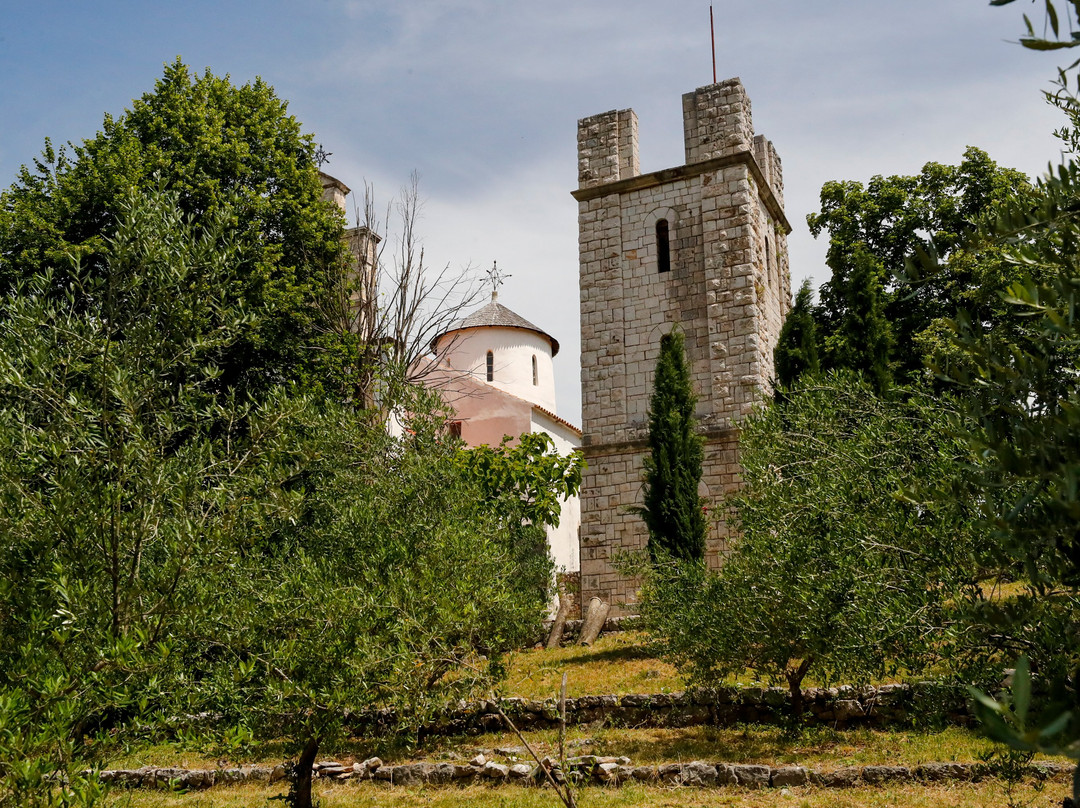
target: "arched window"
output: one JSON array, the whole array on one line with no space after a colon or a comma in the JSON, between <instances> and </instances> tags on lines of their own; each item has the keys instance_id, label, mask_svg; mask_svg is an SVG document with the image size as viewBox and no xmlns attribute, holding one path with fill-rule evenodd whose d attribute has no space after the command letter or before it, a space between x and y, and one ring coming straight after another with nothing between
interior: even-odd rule
<instances>
[{"instance_id":1,"label":"arched window","mask_svg":"<svg viewBox=\"0 0 1080 808\"><path fill-rule=\"evenodd\" d=\"M486 355L486 378L489 383L494 380L494 362L493 351L489 350Z\"/></svg>"},{"instance_id":2,"label":"arched window","mask_svg":"<svg viewBox=\"0 0 1080 808\"><path fill-rule=\"evenodd\" d=\"M655 225L655 233L656 239L658 272L663 273L670 271L670 258L669 225L667 219L659 219Z\"/></svg>"}]
</instances>

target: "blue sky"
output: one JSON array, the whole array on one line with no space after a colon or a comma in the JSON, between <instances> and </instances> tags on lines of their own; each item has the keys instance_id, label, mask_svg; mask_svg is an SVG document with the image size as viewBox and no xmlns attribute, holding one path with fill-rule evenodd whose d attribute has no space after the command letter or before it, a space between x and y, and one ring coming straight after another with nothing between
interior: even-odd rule
<instances>
[{"instance_id":1,"label":"blue sky","mask_svg":"<svg viewBox=\"0 0 1080 808\"><path fill-rule=\"evenodd\" d=\"M560 414L579 421L576 208L569 192L576 186L575 120L607 109L633 107L639 115L642 171L653 171L682 163L681 94L711 82L707 1L576 0L418 0L401 4L363 0L138 1L4 0L0 9L0 184L11 184L20 166L39 153L46 135L58 143L93 136L106 112L118 115L161 76L163 64L180 55L192 68L230 75L239 84L261 75L333 156L326 169L357 190L369 181L384 204L418 171L425 204L420 228L431 263L488 268L494 259L512 276L500 292L501 301L557 337L564 347L556 361ZM756 129L775 142L784 164L793 285L805 277L824 280L823 245L810 238L805 223L824 181L916 172L927 161L958 162L966 145L981 146L1001 163L1038 175L1059 153L1051 132L1063 119L1040 97L1067 56L1026 52L1014 43L1027 2L994 10L983 0L729 0L715 3L718 77L741 76L751 97Z\"/></svg>"}]
</instances>

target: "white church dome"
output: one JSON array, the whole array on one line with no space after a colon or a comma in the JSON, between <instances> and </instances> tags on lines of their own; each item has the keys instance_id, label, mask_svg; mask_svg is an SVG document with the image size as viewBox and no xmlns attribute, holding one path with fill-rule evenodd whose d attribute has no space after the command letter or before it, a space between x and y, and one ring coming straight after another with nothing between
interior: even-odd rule
<instances>
[{"instance_id":1,"label":"white church dome","mask_svg":"<svg viewBox=\"0 0 1080 808\"><path fill-rule=\"evenodd\" d=\"M552 358L560 350L557 340L516 313L497 302L497 293L492 292L492 301L431 341L432 352L456 371L470 374L479 380L555 413L556 407Z\"/></svg>"}]
</instances>

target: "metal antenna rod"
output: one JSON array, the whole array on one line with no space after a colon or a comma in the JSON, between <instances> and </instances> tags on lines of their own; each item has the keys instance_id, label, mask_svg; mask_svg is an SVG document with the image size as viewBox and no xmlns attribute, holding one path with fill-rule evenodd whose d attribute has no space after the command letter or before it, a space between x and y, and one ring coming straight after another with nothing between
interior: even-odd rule
<instances>
[{"instance_id":1,"label":"metal antenna rod","mask_svg":"<svg viewBox=\"0 0 1080 808\"><path fill-rule=\"evenodd\" d=\"M712 51L712 62L713 84L717 83L716 67L715 36L713 12L713 7L710 3L710 28Z\"/></svg>"}]
</instances>

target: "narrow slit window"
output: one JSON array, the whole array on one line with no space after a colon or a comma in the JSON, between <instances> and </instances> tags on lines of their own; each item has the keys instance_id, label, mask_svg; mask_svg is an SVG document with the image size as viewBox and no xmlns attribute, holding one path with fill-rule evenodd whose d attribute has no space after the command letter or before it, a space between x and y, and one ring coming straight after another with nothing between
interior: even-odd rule
<instances>
[{"instance_id":1,"label":"narrow slit window","mask_svg":"<svg viewBox=\"0 0 1080 808\"><path fill-rule=\"evenodd\" d=\"M773 283L773 265L770 242L767 236L764 241L765 251L765 275L768 283Z\"/></svg>"},{"instance_id":2,"label":"narrow slit window","mask_svg":"<svg viewBox=\"0 0 1080 808\"><path fill-rule=\"evenodd\" d=\"M489 383L494 380L494 360L493 351L489 350L486 355L486 378Z\"/></svg>"},{"instance_id":3,"label":"narrow slit window","mask_svg":"<svg viewBox=\"0 0 1080 808\"><path fill-rule=\"evenodd\" d=\"M657 251L658 273L664 273L670 271L670 254L669 231L669 222L665 219L661 219L656 222L655 229Z\"/></svg>"},{"instance_id":4,"label":"narrow slit window","mask_svg":"<svg viewBox=\"0 0 1080 808\"><path fill-rule=\"evenodd\" d=\"M532 355L532 382L534 386L538 386L538 367L536 355Z\"/></svg>"}]
</instances>

